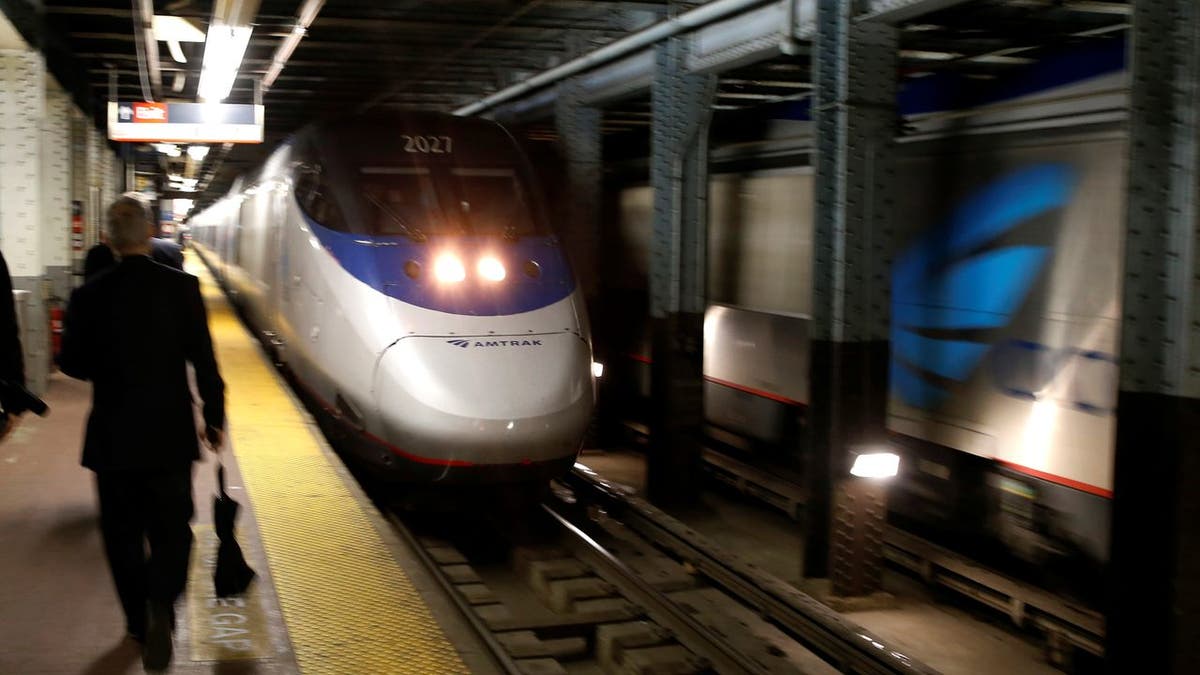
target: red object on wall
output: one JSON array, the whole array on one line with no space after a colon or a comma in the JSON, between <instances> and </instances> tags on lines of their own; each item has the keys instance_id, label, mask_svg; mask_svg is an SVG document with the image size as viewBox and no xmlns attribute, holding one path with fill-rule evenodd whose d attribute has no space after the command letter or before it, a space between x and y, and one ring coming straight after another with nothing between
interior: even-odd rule
<instances>
[{"instance_id":1,"label":"red object on wall","mask_svg":"<svg viewBox=\"0 0 1200 675\"><path fill-rule=\"evenodd\" d=\"M61 305L51 305L49 312L52 353L56 360L61 350L63 327L64 311Z\"/></svg>"},{"instance_id":2,"label":"red object on wall","mask_svg":"<svg viewBox=\"0 0 1200 675\"><path fill-rule=\"evenodd\" d=\"M83 230L82 201L73 201L72 218L71 230L72 234L72 250L77 253L82 252L84 235Z\"/></svg>"}]
</instances>

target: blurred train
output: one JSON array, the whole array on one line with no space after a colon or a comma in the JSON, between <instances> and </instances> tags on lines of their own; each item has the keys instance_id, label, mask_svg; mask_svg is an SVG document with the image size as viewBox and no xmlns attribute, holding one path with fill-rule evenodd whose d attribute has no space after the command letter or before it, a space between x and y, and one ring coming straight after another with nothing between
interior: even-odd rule
<instances>
[{"instance_id":1,"label":"blurred train","mask_svg":"<svg viewBox=\"0 0 1200 675\"><path fill-rule=\"evenodd\" d=\"M902 466L889 494L892 522L1039 583L1092 600L1098 595L1109 550L1109 515L1112 492L1123 229L1126 138L1117 122L1081 126L1025 124L1020 131L979 134L940 133L900 144L892 225L894 237L890 275L890 336L890 361L887 429ZM750 461L803 469L812 265L813 173L808 163L812 135L806 123L792 123L793 131L750 145L713 149L709 202L709 305L704 324L705 419L709 436ZM644 292L652 216L651 188L636 181L616 185L610 195L618 243L606 255L634 261L633 269L610 281L632 298ZM650 343L647 325L607 336L606 359L621 355L636 390L601 399L634 400L649 394ZM617 413L635 418L636 407Z\"/></svg>"},{"instance_id":2,"label":"blurred train","mask_svg":"<svg viewBox=\"0 0 1200 675\"><path fill-rule=\"evenodd\" d=\"M595 393L589 325L580 291L551 224L542 193L521 147L503 127L489 121L417 113L353 118L304 128L275 150L258 170L237 178L229 194L189 220L193 243L249 323L287 371L336 442L378 476L403 482L498 483L539 481L567 470L573 464L591 415Z\"/></svg>"}]
</instances>

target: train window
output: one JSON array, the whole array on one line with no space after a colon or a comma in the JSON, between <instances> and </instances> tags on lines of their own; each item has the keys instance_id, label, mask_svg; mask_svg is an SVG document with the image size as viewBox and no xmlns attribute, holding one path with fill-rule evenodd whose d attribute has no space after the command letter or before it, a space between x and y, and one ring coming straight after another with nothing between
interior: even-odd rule
<instances>
[{"instance_id":1,"label":"train window","mask_svg":"<svg viewBox=\"0 0 1200 675\"><path fill-rule=\"evenodd\" d=\"M509 235L516 236L532 234L536 231L535 222L525 202L523 186L514 171L508 168L460 168L451 169L458 209L472 233L479 235Z\"/></svg>"},{"instance_id":2,"label":"train window","mask_svg":"<svg viewBox=\"0 0 1200 675\"><path fill-rule=\"evenodd\" d=\"M373 234L386 235L404 235L416 238L445 229L445 218L438 201L430 170L418 167L365 167L361 169L360 183L364 204L367 225Z\"/></svg>"},{"instance_id":3,"label":"train window","mask_svg":"<svg viewBox=\"0 0 1200 675\"><path fill-rule=\"evenodd\" d=\"M303 211L316 222L330 229L345 231L346 227L342 214L334 198L334 192L330 186L326 175L318 165L303 163L296 165L295 171L294 194Z\"/></svg>"}]
</instances>

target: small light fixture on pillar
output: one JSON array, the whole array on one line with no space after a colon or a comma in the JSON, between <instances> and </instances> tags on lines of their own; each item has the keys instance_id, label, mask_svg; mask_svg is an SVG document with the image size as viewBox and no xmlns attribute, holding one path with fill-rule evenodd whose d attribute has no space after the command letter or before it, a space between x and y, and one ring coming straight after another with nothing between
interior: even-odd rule
<instances>
[{"instance_id":1,"label":"small light fixture on pillar","mask_svg":"<svg viewBox=\"0 0 1200 675\"><path fill-rule=\"evenodd\" d=\"M832 596L861 599L872 605L887 604L892 596L881 592L884 538L887 526L887 488L899 471L900 456L884 445L871 445L851 449L850 475L838 483L834 497L835 526L832 535L830 561L830 579Z\"/></svg>"},{"instance_id":2,"label":"small light fixture on pillar","mask_svg":"<svg viewBox=\"0 0 1200 675\"><path fill-rule=\"evenodd\" d=\"M891 452L867 452L856 456L850 471L851 475L862 478L881 479L890 479L898 474L899 464L899 456Z\"/></svg>"}]
</instances>

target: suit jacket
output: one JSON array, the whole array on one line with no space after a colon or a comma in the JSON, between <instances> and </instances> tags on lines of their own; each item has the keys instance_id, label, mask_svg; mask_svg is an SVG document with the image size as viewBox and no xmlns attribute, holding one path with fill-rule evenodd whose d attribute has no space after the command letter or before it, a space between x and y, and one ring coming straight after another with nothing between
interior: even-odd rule
<instances>
[{"instance_id":1,"label":"suit jacket","mask_svg":"<svg viewBox=\"0 0 1200 675\"><path fill-rule=\"evenodd\" d=\"M86 282L92 280L97 274L113 267L117 264L116 256L107 244L101 243L91 247L86 256L84 266L84 274ZM157 238L150 238L150 242L152 247L151 258L156 262L182 271L184 263L182 248L176 243Z\"/></svg>"},{"instance_id":2,"label":"suit jacket","mask_svg":"<svg viewBox=\"0 0 1200 675\"><path fill-rule=\"evenodd\" d=\"M72 295L65 317L60 366L65 374L93 382L93 404L87 425L82 464L94 470L159 470L179 468L199 457L199 446L186 364L194 365L197 388L203 401L203 415L206 425L221 428L224 423L224 386L216 363L197 277L154 263L148 256L134 256L123 259L116 267L78 288Z\"/></svg>"},{"instance_id":3,"label":"suit jacket","mask_svg":"<svg viewBox=\"0 0 1200 675\"><path fill-rule=\"evenodd\" d=\"M0 254L0 380L24 386L25 380L23 353L16 316L11 277L4 257ZM4 392L0 390L0 398L4 398Z\"/></svg>"}]
</instances>

